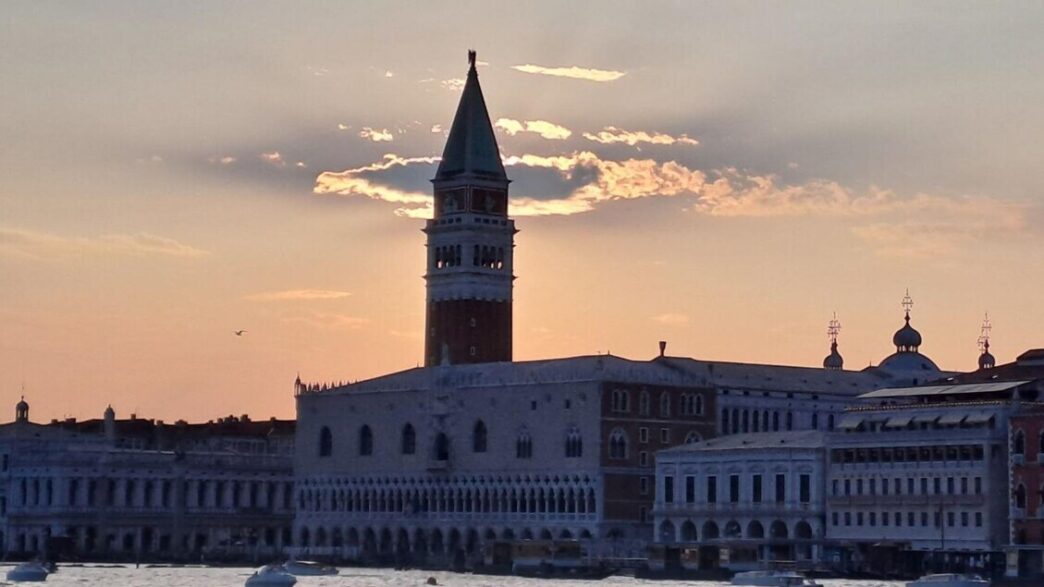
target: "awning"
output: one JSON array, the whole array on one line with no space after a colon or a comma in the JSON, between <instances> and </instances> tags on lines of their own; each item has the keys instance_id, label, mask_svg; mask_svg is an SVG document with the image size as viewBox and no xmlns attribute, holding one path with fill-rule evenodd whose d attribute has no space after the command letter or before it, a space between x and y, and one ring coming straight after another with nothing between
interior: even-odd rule
<instances>
[{"instance_id":1,"label":"awning","mask_svg":"<svg viewBox=\"0 0 1044 587\"><path fill-rule=\"evenodd\" d=\"M934 423L939 417L936 413L935 415L927 414L921 414L913 416L913 422L918 424L923 423Z\"/></svg>"},{"instance_id":2,"label":"awning","mask_svg":"<svg viewBox=\"0 0 1044 587\"><path fill-rule=\"evenodd\" d=\"M894 428L902 428L908 426L914 417L908 414L904 414L902 415L892 416L885 422L885 427Z\"/></svg>"},{"instance_id":3,"label":"awning","mask_svg":"<svg viewBox=\"0 0 1044 587\"><path fill-rule=\"evenodd\" d=\"M966 412L949 412L940 417L937 424L944 425L956 425L961 423L965 418L970 415Z\"/></svg>"},{"instance_id":4,"label":"awning","mask_svg":"<svg viewBox=\"0 0 1044 587\"><path fill-rule=\"evenodd\" d=\"M845 416L838 425L837 428L843 430L853 430L858 429L861 424L863 423L864 419L863 417L853 416Z\"/></svg>"},{"instance_id":5,"label":"awning","mask_svg":"<svg viewBox=\"0 0 1044 587\"><path fill-rule=\"evenodd\" d=\"M973 413L968 416L965 421L966 424L983 424L989 422L994 416L993 414L984 412L979 412L977 413Z\"/></svg>"}]
</instances>

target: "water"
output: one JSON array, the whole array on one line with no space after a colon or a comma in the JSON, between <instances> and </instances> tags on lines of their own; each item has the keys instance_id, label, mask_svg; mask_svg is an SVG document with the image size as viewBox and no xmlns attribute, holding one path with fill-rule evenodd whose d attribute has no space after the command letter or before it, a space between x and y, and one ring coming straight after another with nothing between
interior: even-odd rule
<instances>
[{"instance_id":1,"label":"water","mask_svg":"<svg viewBox=\"0 0 1044 587\"><path fill-rule=\"evenodd\" d=\"M424 587L428 576L434 576L440 585L446 587L536 587L550 583L555 587L696 587L725 587L726 582L660 581L636 579L632 577L611 577L600 581L536 579L513 577L461 574L435 571L397 571L382 569L342 568L340 575L329 577L299 577L297 587ZM254 569L244 568L136 568L132 565L127 567L112 568L101 566L69 567L61 566L58 572L50 576L44 585L87 587L241 587ZM903 582L838 580L819 580L826 587L904 587ZM0 567L0 579L4 576L10 566ZM0 581L0 585L14 584Z\"/></svg>"}]
</instances>

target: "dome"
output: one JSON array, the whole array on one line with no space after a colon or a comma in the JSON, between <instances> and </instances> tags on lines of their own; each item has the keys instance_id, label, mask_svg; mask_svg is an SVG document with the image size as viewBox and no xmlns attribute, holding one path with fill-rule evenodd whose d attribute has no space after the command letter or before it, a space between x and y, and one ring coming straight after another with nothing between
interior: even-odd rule
<instances>
[{"instance_id":1,"label":"dome","mask_svg":"<svg viewBox=\"0 0 1044 587\"><path fill-rule=\"evenodd\" d=\"M906 352L897 352L884 359L877 368L894 373L898 372L903 373L926 373L934 375L925 379L933 378L939 374L939 368L930 358L915 351L910 351Z\"/></svg>"},{"instance_id":2,"label":"dome","mask_svg":"<svg viewBox=\"0 0 1044 587\"><path fill-rule=\"evenodd\" d=\"M20 411L24 411L29 409L29 404L22 398L16 405L16 410Z\"/></svg>"},{"instance_id":3,"label":"dome","mask_svg":"<svg viewBox=\"0 0 1044 587\"><path fill-rule=\"evenodd\" d=\"M833 342L831 345L831 353L823 360L823 367L827 369L841 370L843 367L843 358L839 353L837 349L837 343Z\"/></svg>"},{"instance_id":4,"label":"dome","mask_svg":"<svg viewBox=\"0 0 1044 587\"><path fill-rule=\"evenodd\" d=\"M989 351L989 342L987 339L983 345L983 350L978 360L978 365L979 369L989 369L995 367L995 358Z\"/></svg>"},{"instance_id":5,"label":"dome","mask_svg":"<svg viewBox=\"0 0 1044 587\"><path fill-rule=\"evenodd\" d=\"M910 325L910 318L908 313L905 318L906 323L893 335L893 343L899 352L915 352L922 342L922 338L919 332Z\"/></svg>"}]
</instances>

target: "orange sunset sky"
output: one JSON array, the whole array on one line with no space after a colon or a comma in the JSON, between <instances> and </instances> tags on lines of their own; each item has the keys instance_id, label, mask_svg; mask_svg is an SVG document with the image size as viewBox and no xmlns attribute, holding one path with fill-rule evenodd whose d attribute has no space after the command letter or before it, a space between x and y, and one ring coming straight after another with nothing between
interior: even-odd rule
<instances>
[{"instance_id":1,"label":"orange sunset sky","mask_svg":"<svg viewBox=\"0 0 1044 587\"><path fill-rule=\"evenodd\" d=\"M0 19L0 403L13 407L24 387L34 419L99 417L109 403L123 416L200 420L245 412L256 418L293 416L292 381L356 380L414 366L422 361L424 234L432 178L467 70L466 49L478 50L479 75L512 185L516 236L515 359L524 360L605 352L645 360L665 338L670 354L720 360L818 366L828 351L826 324L837 311L846 368L859 369L890 354L906 287L914 299L913 324L925 337L921 350L945 369L974 369L980 325L987 310L994 324L992 350L1000 363L1044 342L1044 173L1044 36L1044 4L1032 2L958 2L326 3L44 3L6 2Z\"/></svg>"}]
</instances>

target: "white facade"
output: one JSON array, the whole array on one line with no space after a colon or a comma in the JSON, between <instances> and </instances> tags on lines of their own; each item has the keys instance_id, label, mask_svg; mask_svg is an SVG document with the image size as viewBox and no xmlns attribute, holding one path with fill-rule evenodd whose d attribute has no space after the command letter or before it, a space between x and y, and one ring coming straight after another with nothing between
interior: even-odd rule
<instances>
[{"instance_id":1,"label":"white facade","mask_svg":"<svg viewBox=\"0 0 1044 587\"><path fill-rule=\"evenodd\" d=\"M756 568L769 560L793 560L813 565L820 560L824 513L824 434L814 431L803 431L729 436L665 450L657 453L657 496L655 508L655 541L660 545L701 549L700 564L716 566L718 562L734 570Z\"/></svg>"},{"instance_id":2,"label":"white facade","mask_svg":"<svg viewBox=\"0 0 1044 587\"><path fill-rule=\"evenodd\" d=\"M289 435L198 434L175 441L189 426L205 428L209 425L167 425L169 443L163 440L163 423L136 419L116 421L113 416L104 421L56 422L46 426L20 420L0 427L0 454L2 458L0 513L3 552L13 557L42 556L87 559L204 560L227 559L247 560L278 555L291 539L290 526L293 513L292 428ZM214 427L248 425L238 420L215 423Z\"/></svg>"}]
</instances>

